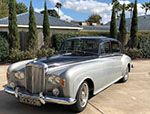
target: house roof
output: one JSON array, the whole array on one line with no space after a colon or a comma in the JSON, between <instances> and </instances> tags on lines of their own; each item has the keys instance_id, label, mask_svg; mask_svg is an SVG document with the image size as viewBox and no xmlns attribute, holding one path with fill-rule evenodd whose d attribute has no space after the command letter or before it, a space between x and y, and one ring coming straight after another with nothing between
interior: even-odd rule
<instances>
[{"instance_id":1,"label":"house roof","mask_svg":"<svg viewBox=\"0 0 150 114\"><path fill-rule=\"evenodd\" d=\"M99 26L82 26L83 28L83 30L88 31L109 31L110 27L109 26L105 26L101 25Z\"/></svg>"},{"instance_id":2,"label":"house roof","mask_svg":"<svg viewBox=\"0 0 150 114\"><path fill-rule=\"evenodd\" d=\"M138 19L138 30L141 31L150 31L150 15L145 16L147 17L143 16L139 16ZM126 21L127 30L130 31L131 23L131 18L127 18ZM120 19L119 18L116 22L116 23L119 28L120 23ZM105 23L106 26L110 26L110 22L109 21L106 25Z\"/></svg>"},{"instance_id":3,"label":"house roof","mask_svg":"<svg viewBox=\"0 0 150 114\"><path fill-rule=\"evenodd\" d=\"M75 24L71 23L65 21L55 17L49 16L50 26L55 28L58 27L63 28L67 28L69 27L73 29L73 28L76 29L82 29L81 27ZM27 27L29 23L29 12L25 12L27 13L24 13L17 15L17 22L19 27L21 24L22 28L23 26L26 27ZM37 26L42 27L43 25L43 14L37 12L33 12L35 13L36 22ZM9 17L0 19L0 25L8 25L8 18Z\"/></svg>"}]
</instances>

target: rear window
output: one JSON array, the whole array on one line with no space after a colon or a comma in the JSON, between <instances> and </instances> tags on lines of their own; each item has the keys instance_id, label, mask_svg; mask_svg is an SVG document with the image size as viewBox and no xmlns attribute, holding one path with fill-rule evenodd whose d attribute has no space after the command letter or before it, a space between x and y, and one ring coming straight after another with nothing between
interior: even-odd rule
<instances>
[{"instance_id":1,"label":"rear window","mask_svg":"<svg viewBox=\"0 0 150 114\"><path fill-rule=\"evenodd\" d=\"M118 42L111 42L112 52L113 53L120 53L121 51L120 46Z\"/></svg>"},{"instance_id":2,"label":"rear window","mask_svg":"<svg viewBox=\"0 0 150 114\"><path fill-rule=\"evenodd\" d=\"M106 55L111 53L110 46L110 42L106 42L102 43L100 47L101 55Z\"/></svg>"}]
</instances>

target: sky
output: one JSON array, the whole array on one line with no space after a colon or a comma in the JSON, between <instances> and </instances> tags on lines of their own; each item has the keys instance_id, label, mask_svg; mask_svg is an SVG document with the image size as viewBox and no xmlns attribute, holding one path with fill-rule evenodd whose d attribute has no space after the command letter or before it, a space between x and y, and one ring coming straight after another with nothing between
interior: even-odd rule
<instances>
[{"instance_id":1,"label":"sky","mask_svg":"<svg viewBox=\"0 0 150 114\"><path fill-rule=\"evenodd\" d=\"M47 0L47 5L48 9L56 9L57 12L58 10L55 6L56 3L58 2L62 3L62 7L59 12L59 14L61 17L61 19L66 19L78 21L83 21L87 20L90 15L95 14L99 14L102 18L102 22L104 23L108 23L106 22L110 21L111 15L111 8L112 10L111 1L113 0ZM40 12L44 7L44 1L46 0L32 0L34 9L35 11ZM148 2L150 1L148 0L138 0L138 15L144 15L144 11L145 12L141 7L143 3ZM21 2L25 3L25 4L28 8L30 4L30 0L17 0L17 2ZM134 2L134 0L119 0L122 5L124 3L127 4L131 2ZM126 17L129 18L130 16L130 12L126 12ZM147 13L150 14L150 12Z\"/></svg>"}]
</instances>

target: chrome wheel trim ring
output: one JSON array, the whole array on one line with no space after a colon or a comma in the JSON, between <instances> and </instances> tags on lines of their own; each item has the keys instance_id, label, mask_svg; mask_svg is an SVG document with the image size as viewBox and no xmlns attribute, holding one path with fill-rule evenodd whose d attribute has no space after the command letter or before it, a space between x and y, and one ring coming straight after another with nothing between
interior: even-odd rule
<instances>
[{"instance_id":1,"label":"chrome wheel trim ring","mask_svg":"<svg viewBox=\"0 0 150 114\"><path fill-rule=\"evenodd\" d=\"M126 70L124 78L125 81L128 80L128 75L129 77L128 72L128 68L126 68Z\"/></svg>"},{"instance_id":2,"label":"chrome wheel trim ring","mask_svg":"<svg viewBox=\"0 0 150 114\"><path fill-rule=\"evenodd\" d=\"M84 83L81 88L80 90L79 101L81 107L85 107L87 103L89 95L89 91L87 83Z\"/></svg>"}]
</instances>

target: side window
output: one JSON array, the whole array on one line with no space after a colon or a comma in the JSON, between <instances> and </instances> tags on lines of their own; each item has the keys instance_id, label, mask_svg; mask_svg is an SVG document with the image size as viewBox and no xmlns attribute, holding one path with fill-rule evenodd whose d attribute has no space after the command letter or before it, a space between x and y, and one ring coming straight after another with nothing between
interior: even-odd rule
<instances>
[{"instance_id":1,"label":"side window","mask_svg":"<svg viewBox=\"0 0 150 114\"><path fill-rule=\"evenodd\" d=\"M101 44L100 47L101 55L106 55L111 53L110 48L110 43L109 42L105 42Z\"/></svg>"},{"instance_id":2,"label":"side window","mask_svg":"<svg viewBox=\"0 0 150 114\"><path fill-rule=\"evenodd\" d=\"M120 53L121 51L120 47L118 42L111 42L112 52L113 53Z\"/></svg>"}]
</instances>

